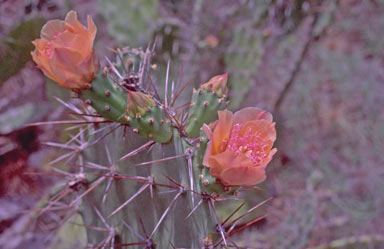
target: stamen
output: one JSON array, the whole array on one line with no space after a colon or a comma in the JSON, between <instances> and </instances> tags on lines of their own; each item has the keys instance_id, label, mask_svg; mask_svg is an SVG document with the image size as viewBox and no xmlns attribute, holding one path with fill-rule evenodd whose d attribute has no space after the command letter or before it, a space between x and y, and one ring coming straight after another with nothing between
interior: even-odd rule
<instances>
[{"instance_id":1,"label":"stamen","mask_svg":"<svg viewBox=\"0 0 384 249\"><path fill-rule=\"evenodd\" d=\"M264 138L259 132L253 132L250 126L241 137L240 132L242 125L240 124L235 124L232 129L229 141L223 141L223 145L225 145L227 150L234 152L237 154L243 153L247 157L252 160L255 165L262 163L267 156L266 150L267 148L268 140Z\"/></svg>"}]
</instances>

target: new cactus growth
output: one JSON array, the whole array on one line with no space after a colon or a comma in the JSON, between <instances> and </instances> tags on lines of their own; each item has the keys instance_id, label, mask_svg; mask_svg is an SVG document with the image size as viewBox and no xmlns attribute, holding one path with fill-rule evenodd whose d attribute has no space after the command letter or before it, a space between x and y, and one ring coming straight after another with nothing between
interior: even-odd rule
<instances>
[{"instance_id":1,"label":"new cactus growth","mask_svg":"<svg viewBox=\"0 0 384 249\"><path fill-rule=\"evenodd\" d=\"M189 113L189 117L185 129L189 136L194 137L199 136L200 129L204 123L209 123L217 119L217 111L224 109L227 105L227 97L226 95L228 91L227 83L227 79L228 75L226 74L216 76L211 79L206 83L202 84L198 90L194 89L192 97L191 107Z\"/></svg>"},{"instance_id":2,"label":"new cactus growth","mask_svg":"<svg viewBox=\"0 0 384 249\"><path fill-rule=\"evenodd\" d=\"M240 123L236 123L237 112L234 115L233 124L252 128L257 137L250 137L246 130L244 134L232 128L232 119L229 127L223 124L223 114L230 115L227 111L219 112L219 121L217 112L227 106L227 74L216 76L193 91L192 102L187 115L175 112L173 106L168 106L168 101L160 99L154 91L144 87L144 72L150 72L149 49L141 58L140 66L135 70L126 66L123 59L135 53L133 50L116 51L118 61L112 62L108 61L108 66L80 87L70 88L90 107L83 113L71 103L65 103L66 107L79 114L79 121L74 123L78 126L85 119L83 126L78 127L79 133L68 143L56 146L74 150L58 158L55 162L67 159L75 161L75 183L68 184L73 190L73 199L65 202L65 207L81 214L87 231L88 245L92 248L120 248L129 246L133 248L214 248L220 246L237 246L230 237L237 232L236 226L241 218L251 212L254 208L232 221L218 216L215 208L216 202L231 199L241 184L241 177L245 177L247 185L258 176L251 174L263 172L266 164L256 170L257 164L248 165L252 155L260 155L261 160L270 160L275 150L265 159L262 151L272 146L274 138L264 132L271 119L270 114L252 109L240 118ZM64 71L52 70L52 79L56 77L54 73L60 74L62 84L75 85L71 80L75 79L68 65ZM70 34L72 25L81 26L73 11L67 19ZM233 153L235 165L227 165L220 160L228 155L228 149ZM236 142L242 146L232 151L230 133L236 134ZM55 50L55 41L62 33L51 36L54 42L48 42L49 48ZM63 190L62 198L54 197L55 203L62 201L69 193ZM53 31L58 22L54 21L47 24ZM76 62L73 54L67 54L64 58ZM225 172L232 171L235 179L231 179ZM267 145L261 144L267 139L272 140ZM268 131L274 130L274 126L269 126ZM55 58L44 55L54 62ZM37 63L47 58L36 59ZM78 183L81 187L74 188Z\"/></svg>"},{"instance_id":3,"label":"new cactus growth","mask_svg":"<svg viewBox=\"0 0 384 249\"><path fill-rule=\"evenodd\" d=\"M134 132L146 138L151 139L156 142L165 143L170 141L172 134L170 123L168 119L166 118L163 105L158 106L150 95L135 91L128 90L127 95L127 113L125 117L128 124L132 127Z\"/></svg>"}]
</instances>

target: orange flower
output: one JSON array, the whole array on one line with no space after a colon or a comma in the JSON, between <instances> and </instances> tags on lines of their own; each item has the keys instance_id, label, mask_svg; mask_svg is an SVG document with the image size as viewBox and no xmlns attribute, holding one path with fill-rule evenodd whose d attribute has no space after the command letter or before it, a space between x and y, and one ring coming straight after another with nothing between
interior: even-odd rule
<instances>
[{"instance_id":1,"label":"orange flower","mask_svg":"<svg viewBox=\"0 0 384 249\"><path fill-rule=\"evenodd\" d=\"M52 20L47 22L43 27L41 31L41 39L37 39L32 42L36 48L31 54L34 60L47 77L57 82L62 87L70 89L85 89L94 78L98 68L94 55L93 44L97 29L93 22L92 18L88 15L88 25L87 29L79 22L75 11L70 11L66 16L65 21L59 20Z\"/></svg>"},{"instance_id":2,"label":"orange flower","mask_svg":"<svg viewBox=\"0 0 384 249\"><path fill-rule=\"evenodd\" d=\"M210 140L207 147L202 164L210 168L210 174L218 179L222 184L227 186L252 185L259 183L266 179L265 168L277 151L277 148L272 149L276 136L275 124L272 120L271 114L258 108L251 107L240 110L234 114L227 110L217 112L220 119L208 125L202 127Z\"/></svg>"}]
</instances>

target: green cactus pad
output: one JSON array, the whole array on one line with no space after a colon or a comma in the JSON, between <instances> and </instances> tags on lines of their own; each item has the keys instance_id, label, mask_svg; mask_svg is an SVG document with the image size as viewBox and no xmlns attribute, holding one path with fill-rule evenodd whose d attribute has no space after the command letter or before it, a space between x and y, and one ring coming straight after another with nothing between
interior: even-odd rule
<instances>
[{"instance_id":1,"label":"green cactus pad","mask_svg":"<svg viewBox=\"0 0 384 249\"><path fill-rule=\"evenodd\" d=\"M227 104L226 105L226 100L225 96L219 98L214 92L210 92L200 88L193 93L192 100L192 107L190 108L188 120L185 129L188 135L192 137L195 137L199 135L200 129L204 123L208 124L212 122L218 118L217 111L225 108Z\"/></svg>"},{"instance_id":2,"label":"green cactus pad","mask_svg":"<svg viewBox=\"0 0 384 249\"><path fill-rule=\"evenodd\" d=\"M172 137L171 127L169 123L168 119L166 119L164 111L161 107L157 106L153 106L147 111L146 111L144 115L139 115L139 114L134 117L126 116L126 120L128 120L128 124L132 127L134 132L145 138L150 139L154 141L162 143L166 143L170 141Z\"/></svg>"},{"instance_id":3,"label":"green cactus pad","mask_svg":"<svg viewBox=\"0 0 384 249\"><path fill-rule=\"evenodd\" d=\"M86 90L79 91L79 97L84 100L87 104L91 105L101 116L108 120L121 123L127 123L124 117L126 110L126 98L124 92L112 80L105 76L100 72L97 76L92 83L90 88Z\"/></svg>"}]
</instances>

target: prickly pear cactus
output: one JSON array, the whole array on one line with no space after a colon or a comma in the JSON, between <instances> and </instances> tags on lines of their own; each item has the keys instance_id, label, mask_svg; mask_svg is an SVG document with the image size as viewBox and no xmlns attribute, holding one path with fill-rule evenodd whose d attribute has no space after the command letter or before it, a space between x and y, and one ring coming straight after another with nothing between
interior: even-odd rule
<instances>
[{"instance_id":1,"label":"prickly pear cactus","mask_svg":"<svg viewBox=\"0 0 384 249\"><path fill-rule=\"evenodd\" d=\"M72 89L76 97L83 101L84 106L78 106L69 101L61 103L74 113L75 120L55 123L73 124L72 130L77 131L66 144L48 143L48 145L69 150L51 163L63 162L73 166L69 172L54 169L68 179L67 185L52 197L49 203L40 211L55 210L72 210L71 214L81 214L87 232L88 246L92 248L178 248L216 248L222 246L238 246L230 237L253 222L237 227L240 220L254 210L257 206L240 215L235 219L230 218L239 210L237 209L228 217L220 217L215 210L218 202L242 198L238 193L239 185L224 184L219 175L214 175L205 162L208 149L212 155L212 140L219 135L223 125L218 123L218 111L226 108L229 102L227 98L227 74L215 76L193 91L191 101L188 106L175 107L178 86L172 86L169 94L168 76L165 85L164 99L160 96L151 79L151 52L125 48L116 50L116 61L107 60L108 65L94 74L93 81L83 80L94 72L94 68L90 66L89 72L77 69L76 73L86 75L77 78L69 71L70 66L60 64L51 71L49 65L43 64L39 58L45 56L44 60L55 60L55 54L60 52L53 49L54 56L50 58L50 47L46 47L40 52L38 46L33 58L48 77L59 80L64 88L68 82L77 89ZM264 111L253 109L234 116L234 121L243 122L245 118L244 114L254 116L255 121L244 123L254 129L253 122L265 129L274 129L271 116ZM255 147L248 147L244 145L231 154L251 156ZM75 21L75 15L72 11L66 20L70 33ZM253 143L249 146L256 146L263 135L256 130L257 138L251 137ZM238 178L247 177L242 170L234 174ZM219 113L219 118L230 116L229 111ZM237 166L243 170L254 170L244 168L246 163L242 162ZM227 137L221 148L232 141ZM48 24L41 33L47 34ZM64 59L73 60L71 53ZM92 24L89 18L88 31ZM71 84L75 78L77 84ZM263 173L267 161L261 170ZM250 160L246 158L248 165Z\"/></svg>"}]
</instances>

